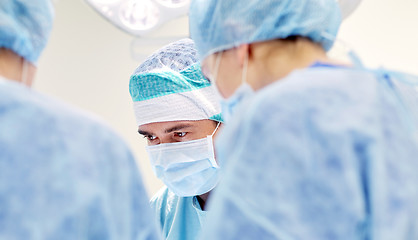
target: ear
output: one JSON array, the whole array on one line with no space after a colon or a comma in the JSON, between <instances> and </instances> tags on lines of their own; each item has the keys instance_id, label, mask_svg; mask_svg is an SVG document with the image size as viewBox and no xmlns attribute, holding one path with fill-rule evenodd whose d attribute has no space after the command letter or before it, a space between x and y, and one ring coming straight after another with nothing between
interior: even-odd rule
<instances>
[{"instance_id":1,"label":"ear","mask_svg":"<svg viewBox=\"0 0 418 240\"><path fill-rule=\"evenodd\" d=\"M246 56L247 57L249 58L251 56L251 52L250 45L248 44L242 44L236 48L236 59L240 66L242 68L244 64Z\"/></svg>"}]
</instances>

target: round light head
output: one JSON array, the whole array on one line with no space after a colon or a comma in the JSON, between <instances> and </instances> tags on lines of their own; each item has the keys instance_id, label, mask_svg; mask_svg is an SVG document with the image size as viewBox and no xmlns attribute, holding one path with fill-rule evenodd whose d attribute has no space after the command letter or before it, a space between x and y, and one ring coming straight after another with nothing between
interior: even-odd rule
<instances>
[{"instance_id":1,"label":"round light head","mask_svg":"<svg viewBox=\"0 0 418 240\"><path fill-rule=\"evenodd\" d=\"M337 0L340 6L342 14L342 18L345 19L349 17L358 7L360 4L362 0Z\"/></svg>"},{"instance_id":2,"label":"round light head","mask_svg":"<svg viewBox=\"0 0 418 240\"><path fill-rule=\"evenodd\" d=\"M113 4L118 2L121 0L96 0L94 1L100 4Z\"/></svg>"},{"instance_id":3,"label":"round light head","mask_svg":"<svg viewBox=\"0 0 418 240\"><path fill-rule=\"evenodd\" d=\"M164 6L171 8L175 8L182 7L189 3L191 1L189 0L157 0L157 2Z\"/></svg>"},{"instance_id":4,"label":"round light head","mask_svg":"<svg viewBox=\"0 0 418 240\"><path fill-rule=\"evenodd\" d=\"M143 36L163 25L167 22L185 15L188 13L190 2L190 0L84 0L99 13L117 27L135 36Z\"/></svg>"},{"instance_id":5,"label":"round light head","mask_svg":"<svg viewBox=\"0 0 418 240\"><path fill-rule=\"evenodd\" d=\"M156 26L159 20L159 10L155 4L149 0L133 0L128 2L121 6L119 15L122 23L126 26L134 30L146 30L150 29L155 26Z\"/></svg>"}]
</instances>

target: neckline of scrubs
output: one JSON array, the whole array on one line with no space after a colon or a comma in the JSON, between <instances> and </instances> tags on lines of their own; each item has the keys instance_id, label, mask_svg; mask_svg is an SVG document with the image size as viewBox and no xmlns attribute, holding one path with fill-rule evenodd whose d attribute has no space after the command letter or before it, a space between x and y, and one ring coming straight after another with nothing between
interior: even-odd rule
<instances>
[{"instance_id":1,"label":"neckline of scrubs","mask_svg":"<svg viewBox=\"0 0 418 240\"><path fill-rule=\"evenodd\" d=\"M199 202L197 198L197 196L193 196L195 197L192 197L192 205L194 209L195 207L200 224L200 226L203 226L206 220L207 212L207 211L202 210L202 209Z\"/></svg>"},{"instance_id":2,"label":"neckline of scrubs","mask_svg":"<svg viewBox=\"0 0 418 240\"><path fill-rule=\"evenodd\" d=\"M195 197L192 197L192 204L194 208L200 212L207 212L203 210L202 210L201 206L197 198L197 196L193 196Z\"/></svg>"}]
</instances>

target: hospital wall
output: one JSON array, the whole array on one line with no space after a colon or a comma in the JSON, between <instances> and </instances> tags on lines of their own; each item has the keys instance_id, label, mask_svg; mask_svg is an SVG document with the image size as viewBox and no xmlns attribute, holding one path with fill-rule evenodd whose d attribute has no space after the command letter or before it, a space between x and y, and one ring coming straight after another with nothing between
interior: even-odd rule
<instances>
[{"instance_id":1,"label":"hospital wall","mask_svg":"<svg viewBox=\"0 0 418 240\"><path fill-rule=\"evenodd\" d=\"M53 32L48 46L38 65L39 69L34 88L39 91L57 98L97 115L103 119L121 135L131 147L136 157L146 185L150 195L154 194L163 184L154 177L144 149L146 142L137 132L133 111L128 89L129 78L131 74L143 58L137 54L133 56L131 48L134 38L111 25L81 0L58 0L56 4L56 19ZM366 65L372 67L384 66L413 73L418 75L418 14L418 0L364 0L358 10L348 19L344 23L338 37L353 48L360 56ZM180 19L154 35L183 33L187 32L187 19ZM158 45L149 46L145 44L141 45L141 40L136 40L137 46L141 46L140 50L142 55L146 55L157 49Z\"/></svg>"}]
</instances>

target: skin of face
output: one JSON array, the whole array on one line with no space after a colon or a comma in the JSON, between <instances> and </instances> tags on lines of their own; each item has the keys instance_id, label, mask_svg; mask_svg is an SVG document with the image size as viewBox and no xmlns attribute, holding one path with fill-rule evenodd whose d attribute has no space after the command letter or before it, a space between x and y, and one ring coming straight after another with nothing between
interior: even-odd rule
<instances>
[{"instance_id":1,"label":"skin of face","mask_svg":"<svg viewBox=\"0 0 418 240\"><path fill-rule=\"evenodd\" d=\"M206 78L212 82L212 84L216 84L216 86L223 97L226 98L230 97L241 84L242 82L242 65L238 58L237 49L231 49L222 52L221 58L219 64L218 70L216 73L216 62L220 53L216 53L209 56L203 61L202 66L202 71Z\"/></svg>"},{"instance_id":2,"label":"skin of face","mask_svg":"<svg viewBox=\"0 0 418 240\"><path fill-rule=\"evenodd\" d=\"M167 143L183 142L195 140L204 138L211 134L216 130L217 122L210 120L199 120L197 121L178 121L160 122L145 124L138 127L138 133L147 139L148 145L150 146ZM214 139L215 137L218 131L214 133Z\"/></svg>"},{"instance_id":3,"label":"skin of face","mask_svg":"<svg viewBox=\"0 0 418 240\"><path fill-rule=\"evenodd\" d=\"M211 120L200 120L198 121L176 121L162 122L152 123L146 124L139 126L138 131L139 134L146 138L149 146L168 143L184 142L189 141L201 139L213 134L213 139L215 139L219 129L215 132L214 132L218 124L218 122ZM198 200L201 206L202 210L205 210L205 203L210 193L210 192L198 196Z\"/></svg>"},{"instance_id":4,"label":"skin of face","mask_svg":"<svg viewBox=\"0 0 418 240\"><path fill-rule=\"evenodd\" d=\"M36 71L36 67L32 64L23 59L23 58L12 51L4 48L0 48L0 75L8 79L19 82L23 82L23 66L26 61L27 67L26 78L24 82L27 86L31 87Z\"/></svg>"}]
</instances>

